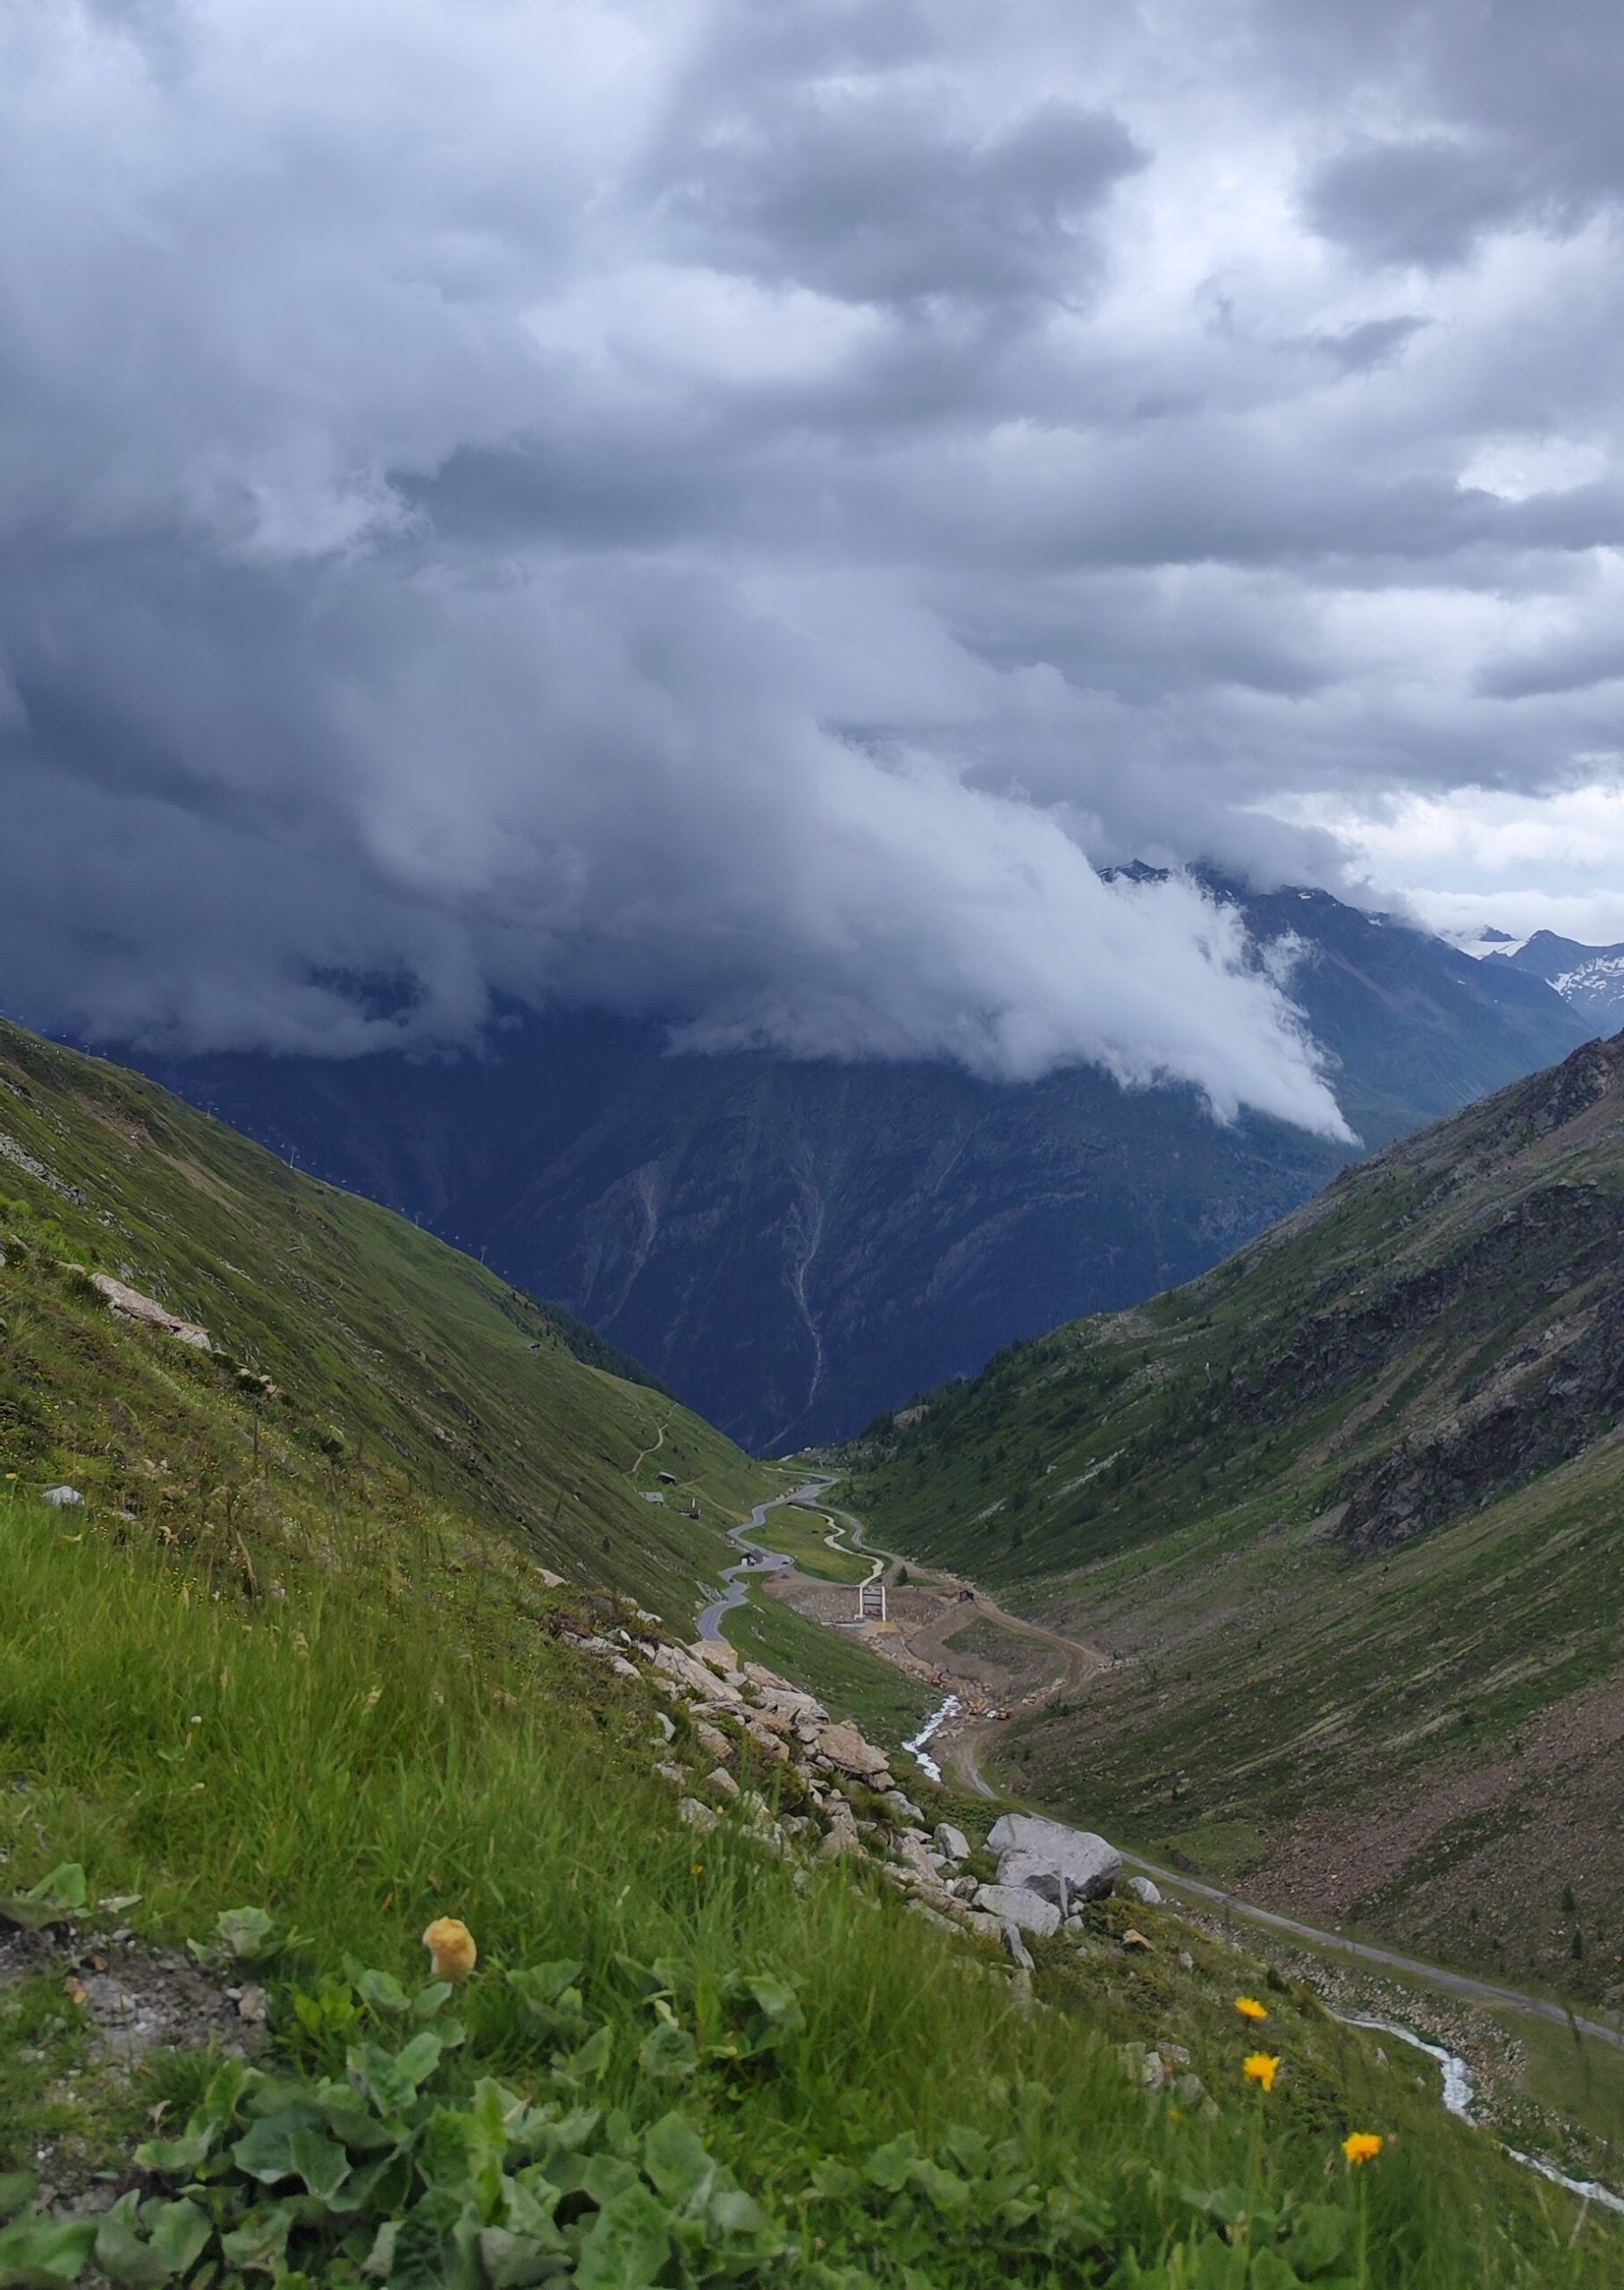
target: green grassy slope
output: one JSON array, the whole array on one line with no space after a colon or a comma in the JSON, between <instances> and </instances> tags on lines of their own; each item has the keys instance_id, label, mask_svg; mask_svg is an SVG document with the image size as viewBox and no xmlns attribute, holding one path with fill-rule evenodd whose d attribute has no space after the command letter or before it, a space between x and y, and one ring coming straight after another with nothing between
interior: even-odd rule
<instances>
[{"instance_id":1,"label":"green grassy slope","mask_svg":"<svg viewBox=\"0 0 1624 2290\"><path fill-rule=\"evenodd\" d=\"M565 2230L548 2277L627 2290L720 2280L797 2290L1001 2290L1011 2282L1165 2289L1402 2282L1415 2290L1598 2290L1616 2277L1620 2237L1442 2115L1430 2084L1327 2020L1306 1991L1153 1909L1149 1955L1120 1952L1127 1904L1106 1904L1087 1955L1038 1942L1038 2014L1012 2009L1009 1980L961 1940L919 1922L866 1867L799 1869L763 1853L741 1822L685 1829L654 1776L655 1697L549 1640L533 1570L498 1543L488 1585L450 1565L343 1568L276 1602L207 1594L198 1566L150 1539L84 1528L17 1499L0 1501L0 1840L8 1886L21 1888L70 1855L144 1932L209 1940L218 1912L252 1906L272 1920L271 1954L241 1969L268 1987L274 2068L379 2091L409 2031L362 1964L416 1985L427 1918L459 1913L478 1938L481 1962L453 2007L465 2036L431 2072L439 2110L417 2134L418 2174L371 2175L381 2129L351 2087L335 2114L310 2115L296 2166L327 2190L346 2178L370 2186L359 2230L322 2195L253 2189L219 2154L194 2197L208 2211L303 2237L298 2282L359 2283L377 2210L407 2206L435 2260L396 2251L391 2281L483 2286L532 2279L538 2201ZM210 2063L160 2058L133 2092L93 2065L81 2006L44 1977L0 1989L0 2172L33 2164L43 2139L57 2186L120 2165L132 2137L182 2131ZM1152 2100L1117 2046L1179 2040L1215 2098L1213 2107ZM735 2058L723 2031L746 2023L728 1985L743 1976L798 2001L773 2049ZM1240 2072L1250 2042L1232 1998L1261 1991L1282 2078L1265 2100ZM672 2114L765 2211L698 2202ZM544 1963L575 1979L579 2002L533 2009L522 1977ZM1350 2127L1385 2135L1380 2164L1350 2181L1338 2147ZM250 2094L282 2123L309 2082ZM169 2196L198 2168L182 2156L145 2182Z\"/></svg>"},{"instance_id":2,"label":"green grassy slope","mask_svg":"<svg viewBox=\"0 0 1624 2290\"><path fill-rule=\"evenodd\" d=\"M274 1564L280 1538L308 1550L341 1512L427 1533L443 1513L500 1531L561 1574L628 1590L674 1620L693 1612L696 1590L726 1558L717 1531L782 1481L661 1391L627 1381L576 1356L579 1333L472 1261L387 1211L309 1179L143 1080L0 1022L0 1450L24 1486L69 1482L97 1504L206 1542L221 1566ZM114 1317L72 1265L116 1276L210 1332L214 1355ZM679 1480L660 1505L642 1499L664 1469Z\"/></svg>"},{"instance_id":3,"label":"green grassy slope","mask_svg":"<svg viewBox=\"0 0 1624 2290\"><path fill-rule=\"evenodd\" d=\"M1013 1728L1012 1757L1026 1785L1312 1916L1346 1918L1507 1973L1624 2005L1624 1039L1594 1046L1349 1172L1306 1208L1205 1278L1131 1313L1076 1325L1002 1355L975 1382L935 1395L920 1421L854 1454L855 1497L892 1544L963 1568L1117 1658L1083 1702Z\"/></svg>"}]
</instances>

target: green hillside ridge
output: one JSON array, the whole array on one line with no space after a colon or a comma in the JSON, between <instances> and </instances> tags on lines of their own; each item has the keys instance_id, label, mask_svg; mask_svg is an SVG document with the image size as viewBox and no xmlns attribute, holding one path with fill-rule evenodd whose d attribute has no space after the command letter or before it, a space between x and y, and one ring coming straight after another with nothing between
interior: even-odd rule
<instances>
[{"instance_id":1,"label":"green hillside ridge","mask_svg":"<svg viewBox=\"0 0 1624 2290\"><path fill-rule=\"evenodd\" d=\"M1594 1045L1344 1174L1315 1200L1211 1274L1133 1312L1078 1323L1002 1354L977 1379L932 1395L917 1421L877 1424L851 1455L854 1500L891 1545L981 1577L1010 1601L1113 1657L1083 1697L1016 1722L1000 1755L1026 1792L1321 1924L1341 1921L1449 1959L1616 2007L1624 2000L1624 1038Z\"/></svg>"},{"instance_id":2,"label":"green hillside ridge","mask_svg":"<svg viewBox=\"0 0 1624 2290\"><path fill-rule=\"evenodd\" d=\"M219 1565L266 1565L283 1538L306 1547L342 1512L427 1532L444 1514L499 1529L557 1573L630 1592L672 1619L694 1612L698 1590L730 1556L717 1531L785 1482L666 1395L591 1363L589 1335L401 1217L306 1176L142 1079L0 1023L0 1445L24 1485L70 1484L95 1504L202 1539ZM118 1318L71 1268L120 1279L210 1333L212 1354Z\"/></svg>"}]
</instances>

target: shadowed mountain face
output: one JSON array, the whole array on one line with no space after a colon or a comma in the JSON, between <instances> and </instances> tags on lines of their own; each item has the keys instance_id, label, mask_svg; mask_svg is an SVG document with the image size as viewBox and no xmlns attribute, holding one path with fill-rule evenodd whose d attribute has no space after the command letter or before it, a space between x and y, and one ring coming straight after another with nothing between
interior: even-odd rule
<instances>
[{"instance_id":1,"label":"shadowed mountain face","mask_svg":"<svg viewBox=\"0 0 1624 2290\"><path fill-rule=\"evenodd\" d=\"M1496 954L1484 957L1484 966L1503 964L1522 974L1545 981L1598 1031L1611 1031L1624 1022L1624 945L1593 947L1542 929L1511 954Z\"/></svg>"},{"instance_id":2,"label":"shadowed mountain face","mask_svg":"<svg viewBox=\"0 0 1624 2290\"><path fill-rule=\"evenodd\" d=\"M1095 1070L1076 1070L1020 1087L982 1081L948 1065L795 1062L768 1054L671 1057L656 1025L577 1014L527 1020L495 1033L486 1056L445 1064L384 1057L345 1063L242 1056L143 1062L158 1078L326 1178L372 1195L469 1248L520 1286L561 1299L733 1435L757 1447L785 1448L845 1433L921 1387L976 1370L998 1346L1085 1311L1123 1306L1195 1276L1313 1192L1349 1158L1350 1149L1260 1118L1217 1126L1187 1089L1125 1093ZM1543 981L1474 962L1429 937L1361 914L1324 894L1288 891L1244 901L1259 938L1300 940L1292 988L1332 1064L1341 1104L1367 1149L1562 1054L1591 1030Z\"/></svg>"},{"instance_id":3,"label":"shadowed mountain face","mask_svg":"<svg viewBox=\"0 0 1624 2290\"><path fill-rule=\"evenodd\" d=\"M1083 1702L1019 1722L1009 1740L1026 1787L1262 1892L1485 1963L1624 1997L1616 1908L1624 1893L1624 1546L1620 1523L1624 1462L1624 1035L1596 1042L1355 1167L1213 1273L1129 1313L1078 1323L1010 1353L859 1446L855 1498L888 1547L967 1569L1114 1656Z\"/></svg>"}]
</instances>

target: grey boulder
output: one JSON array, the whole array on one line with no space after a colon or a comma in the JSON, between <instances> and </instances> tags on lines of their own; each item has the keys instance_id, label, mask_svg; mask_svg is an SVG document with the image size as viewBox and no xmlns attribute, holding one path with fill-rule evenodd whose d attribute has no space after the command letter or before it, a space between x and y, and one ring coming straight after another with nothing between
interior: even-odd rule
<instances>
[{"instance_id":1,"label":"grey boulder","mask_svg":"<svg viewBox=\"0 0 1624 2290\"><path fill-rule=\"evenodd\" d=\"M989 1833L988 1845L1002 1856L1021 1854L1031 1863L1057 1872L1064 1879L1070 1903L1104 1897L1112 1893L1122 1871L1121 1855L1105 1840L1094 1833L1079 1831L1041 1816L1017 1813L1002 1816Z\"/></svg>"},{"instance_id":2,"label":"grey boulder","mask_svg":"<svg viewBox=\"0 0 1624 2290\"><path fill-rule=\"evenodd\" d=\"M1023 1887L996 1885L980 1885L974 1898L977 1909L1019 1929L1047 1938L1060 1929L1061 1911L1051 1902Z\"/></svg>"},{"instance_id":3,"label":"grey boulder","mask_svg":"<svg viewBox=\"0 0 1624 2290\"><path fill-rule=\"evenodd\" d=\"M1127 1879L1126 1889L1143 1904L1152 1905L1162 1904L1163 1897L1158 1887L1150 1879L1141 1876L1133 1876Z\"/></svg>"},{"instance_id":4,"label":"grey boulder","mask_svg":"<svg viewBox=\"0 0 1624 2290\"><path fill-rule=\"evenodd\" d=\"M949 1861L961 1862L969 1858L970 1847L968 1838L960 1829L950 1823L942 1823L935 1829L933 1840L938 1851Z\"/></svg>"}]
</instances>

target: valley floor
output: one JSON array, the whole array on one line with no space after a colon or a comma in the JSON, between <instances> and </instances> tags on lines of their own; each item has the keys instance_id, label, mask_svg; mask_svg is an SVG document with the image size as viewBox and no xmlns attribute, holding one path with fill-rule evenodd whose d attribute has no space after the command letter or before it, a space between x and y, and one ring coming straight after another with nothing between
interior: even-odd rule
<instances>
[{"instance_id":1,"label":"valley floor","mask_svg":"<svg viewBox=\"0 0 1624 2290\"><path fill-rule=\"evenodd\" d=\"M1482 2110L1517 2137L1530 2138L1529 2119L1553 2107L1568 2124L1564 2144L1569 2162L1619 2173L1615 2154L1624 2117L1624 2062L1614 2074L1604 2060L1624 2051L1624 2028L1616 2018L1578 2014L1562 1999L1452 1969L1383 1945L1381 1937L1326 1927L1290 1913L1272 1887L1271 1905L1123 1847L1123 1859L1197 1913L1216 1912L1220 1924L1240 1923L1250 1943L1278 1953L1342 2011L1380 2016L1402 2010L1408 2022L1439 2035L1469 2061ZM779 1552L763 1548L760 1516L733 1536L740 1548L762 1550L769 1571L757 1579L758 1595L830 1630L929 1687L952 1711L932 1736L929 1752L951 1782L977 1794L1077 1818L1078 1808L1038 1806L1016 1776L1001 1777L996 1761L1012 1719L1074 1700L1114 1666L1111 1653L1003 1608L985 1589L960 1574L884 1556L885 1619L859 1620L855 1591L800 1571L781 1555L785 1547L816 1547L808 1531L767 1530ZM865 1523L848 1510L831 1507L821 1488L801 1490L777 1519L815 1516L821 1538L868 1556ZM1552 2075L1545 2043L1530 2023L1562 2031L1572 2057L1563 2075ZM1586 2049L1602 2054L1602 2066L1584 2065Z\"/></svg>"}]
</instances>

